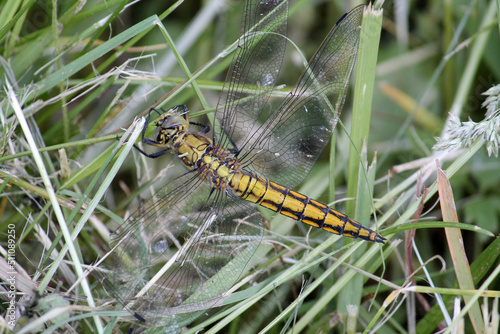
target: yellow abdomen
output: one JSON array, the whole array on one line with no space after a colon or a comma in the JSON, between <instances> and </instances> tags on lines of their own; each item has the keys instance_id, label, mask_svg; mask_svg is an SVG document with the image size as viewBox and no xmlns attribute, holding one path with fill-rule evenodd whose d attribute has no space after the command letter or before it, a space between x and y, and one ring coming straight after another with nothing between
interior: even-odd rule
<instances>
[{"instance_id":1,"label":"yellow abdomen","mask_svg":"<svg viewBox=\"0 0 500 334\"><path fill-rule=\"evenodd\" d=\"M243 171L233 173L229 186L234 193L243 199L260 205L274 211L317 228L336 234L354 238L360 238L368 241L383 242L385 239L373 230L367 228L343 214L330 208L326 205L316 201L306 196L251 173Z\"/></svg>"}]
</instances>

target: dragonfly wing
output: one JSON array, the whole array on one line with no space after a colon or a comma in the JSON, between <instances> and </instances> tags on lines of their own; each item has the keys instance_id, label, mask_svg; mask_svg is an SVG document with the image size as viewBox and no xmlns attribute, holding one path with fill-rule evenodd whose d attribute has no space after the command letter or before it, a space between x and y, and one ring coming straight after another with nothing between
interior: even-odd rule
<instances>
[{"instance_id":1,"label":"dragonfly wing","mask_svg":"<svg viewBox=\"0 0 500 334\"><path fill-rule=\"evenodd\" d=\"M248 126L254 124L256 120L260 118L263 112L276 83L283 59L286 46L286 36L288 9L288 0L263 0L259 1L246 1L243 16L238 49L236 51L221 94L215 114L218 124L214 124L215 128L214 134L219 135L213 142L228 149L234 148L233 144L242 140L241 136L248 133Z\"/></svg>"},{"instance_id":2,"label":"dragonfly wing","mask_svg":"<svg viewBox=\"0 0 500 334\"><path fill-rule=\"evenodd\" d=\"M170 328L174 332L187 324L206 310L220 302L223 295L240 277L262 239L263 229L263 218L252 205L219 191L213 190L200 178L193 173L188 173L180 177L170 184L169 188L147 202L144 210L139 211L125 222L124 229L116 235L113 251L105 261L100 275L108 292L129 310L145 320L144 326Z\"/></svg>"},{"instance_id":3,"label":"dragonfly wing","mask_svg":"<svg viewBox=\"0 0 500 334\"><path fill-rule=\"evenodd\" d=\"M363 12L365 5L360 5L346 14L340 19L327 36L311 60L292 91L281 103L260 127L254 130L242 147L239 157L242 162L251 169L270 179L292 188L300 183L307 175L329 141L343 107L349 80L356 58Z\"/></svg>"}]
</instances>

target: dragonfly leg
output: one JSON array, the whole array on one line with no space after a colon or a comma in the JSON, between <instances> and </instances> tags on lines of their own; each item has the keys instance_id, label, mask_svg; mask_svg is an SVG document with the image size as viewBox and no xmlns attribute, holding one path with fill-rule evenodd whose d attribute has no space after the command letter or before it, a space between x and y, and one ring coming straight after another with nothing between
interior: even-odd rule
<instances>
[{"instance_id":1,"label":"dragonfly leg","mask_svg":"<svg viewBox=\"0 0 500 334\"><path fill-rule=\"evenodd\" d=\"M138 151L143 155L149 158L156 158L165 154L171 153L172 151L172 149L171 148L167 148L163 150L150 154L147 153L142 150L136 145L134 143L134 148ZM146 138L147 141L143 141L145 142L150 141L150 140ZM153 141L150 142L154 143Z\"/></svg>"},{"instance_id":2,"label":"dragonfly leg","mask_svg":"<svg viewBox=\"0 0 500 334\"><path fill-rule=\"evenodd\" d=\"M154 111L160 115L161 115L156 109L152 108L150 108L148 115L145 122L142 130L141 139L144 142L148 142L146 141L149 139L145 138L145 133L149 123L151 116L151 112ZM135 145L134 146L137 148Z\"/></svg>"},{"instance_id":3,"label":"dragonfly leg","mask_svg":"<svg viewBox=\"0 0 500 334\"><path fill-rule=\"evenodd\" d=\"M161 116L161 113L153 107L151 108L150 108L147 119L148 121L150 118L151 112L154 111L157 113L158 113L159 116Z\"/></svg>"},{"instance_id":4,"label":"dragonfly leg","mask_svg":"<svg viewBox=\"0 0 500 334\"><path fill-rule=\"evenodd\" d=\"M189 122L189 124L199 126L203 128L200 131L200 133L208 133L210 131L211 127L209 125L201 123L195 122Z\"/></svg>"},{"instance_id":5,"label":"dragonfly leg","mask_svg":"<svg viewBox=\"0 0 500 334\"><path fill-rule=\"evenodd\" d=\"M142 130L141 138L143 142L146 142L147 138L145 138L145 132L147 128L147 126L151 117L151 111L155 111L156 112L160 115L161 115L156 109L152 108L150 108L149 112ZM117 134L116 139L118 141L120 140Z\"/></svg>"},{"instance_id":6,"label":"dragonfly leg","mask_svg":"<svg viewBox=\"0 0 500 334\"><path fill-rule=\"evenodd\" d=\"M178 105L174 107L173 107L169 110L173 110L177 111L177 110L182 107L183 111L182 116L186 121L187 122L189 123L189 111L186 105L185 104L183 105Z\"/></svg>"},{"instance_id":7,"label":"dragonfly leg","mask_svg":"<svg viewBox=\"0 0 500 334\"><path fill-rule=\"evenodd\" d=\"M142 132L141 137L141 141L147 144L156 144L156 142L145 137L145 133L151 117L151 112L154 111L161 115L156 109L152 108L151 108L146 119ZM138 151L145 156L149 158L156 158L163 155L171 152L171 149L169 148L150 154L147 153L141 149L135 144L134 143L134 148Z\"/></svg>"}]
</instances>

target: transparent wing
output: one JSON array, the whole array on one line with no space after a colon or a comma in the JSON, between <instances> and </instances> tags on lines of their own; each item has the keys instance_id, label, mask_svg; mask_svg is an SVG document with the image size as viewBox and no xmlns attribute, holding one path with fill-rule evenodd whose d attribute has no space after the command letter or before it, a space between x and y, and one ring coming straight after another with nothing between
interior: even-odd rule
<instances>
[{"instance_id":1,"label":"transparent wing","mask_svg":"<svg viewBox=\"0 0 500 334\"><path fill-rule=\"evenodd\" d=\"M299 184L307 175L329 141L343 107L349 81L356 58L364 6L360 5L343 16L332 29L310 61L293 90L270 115L257 126L255 124L260 119L251 118L244 114L238 113L240 128L246 135L243 141L233 136L239 150L238 157L248 169L256 171L267 178L292 188ZM252 67L250 63L244 67Z\"/></svg>"},{"instance_id":2,"label":"transparent wing","mask_svg":"<svg viewBox=\"0 0 500 334\"><path fill-rule=\"evenodd\" d=\"M215 114L218 124L215 124L214 134L219 135L213 140L217 145L229 149L235 149L234 144L244 138L246 128L260 118L264 111L270 95L274 89L283 59L286 46L286 36L288 9L288 0L262 0L260 1L246 1L243 16L238 49L235 54L222 91Z\"/></svg>"},{"instance_id":3,"label":"transparent wing","mask_svg":"<svg viewBox=\"0 0 500 334\"><path fill-rule=\"evenodd\" d=\"M223 294L238 280L261 241L263 232L263 218L253 207L240 199L212 189L193 173L189 173L180 177L173 182L168 189L150 199L145 206L145 210L140 210L127 220L122 230L114 236L114 250L105 261L99 273L107 291L129 310L145 320L144 326L168 328L170 332L175 332L221 300Z\"/></svg>"}]
</instances>

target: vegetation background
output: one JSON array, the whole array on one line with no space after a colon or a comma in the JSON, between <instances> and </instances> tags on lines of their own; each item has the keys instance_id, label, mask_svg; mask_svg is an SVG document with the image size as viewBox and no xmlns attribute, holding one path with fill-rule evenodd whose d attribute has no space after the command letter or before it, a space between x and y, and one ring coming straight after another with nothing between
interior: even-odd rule
<instances>
[{"instance_id":1,"label":"vegetation background","mask_svg":"<svg viewBox=\"0 0 500 334\"><path fill-rule=\"evenodd\" d=\"M355 217L369 214L388 241L385 247L333 237L265 212L280 244L261 261L241 290L250 291L244 300L203 316L190 330L206 328L213 332L252 333L264 329L269 332L352 332L370 329L385 333L433 333L438 329L498 333L499 281L500 162L497 157L499 88L484 92L498 84L500 78L499 1L431 1L384 3L379 17L373 14L372 25L382 21L380 43L360 45L360 54L376 62L376 68L360 73L360 59L355 82L367 82L373 94L364 132L351 136L353 100L362 90L349 94L332 149L324 155L300 190L324 203L339 200L335 207ZM10 272L16 271L15 296L17 332L62 332L95 333L108 324L107 332L125 333L131 324L117 320L113 301L91 274L86 285L82 273L108 250L109 233L151 193L150 186L165 182L176 170L170 156L149 162L128 146L119 151L119 137L138 115L144 115L151 106L164 99L168 106L186 104L204 122L214 109L201 107L200 95L214 108L231 58L229 54L215 62L208 63L238 39L243 1L153 1L99 0L79 1L5 0L0 3L0 80L2 84L0 108L0 227L1 327L9 333ZM308 59L340 16L360 2L296 0L291 2L288 35ZM281 81L290 88L303 70L296 49L289 47ZM358 173L369 189L356 196L359 182L348 179L359 172L356 157L373 165L369 171ZM198 69L203 69L196 81L202 94L182 82ZM350 150L350 140L357 142L367 139L366 157L360 147ZM358 197L357 203L345 204L345 198ZM434 148L438 136L445 151ZM23 114L15 114L16 98ZM280 279L259 286L268 277ZM181 64L171 51L181 54ZM259 293L248 289L257 284ZM435 159L446 173L440 173ZM9 257L15 249L15 262Z\"/></svg>"}]
</instances>

